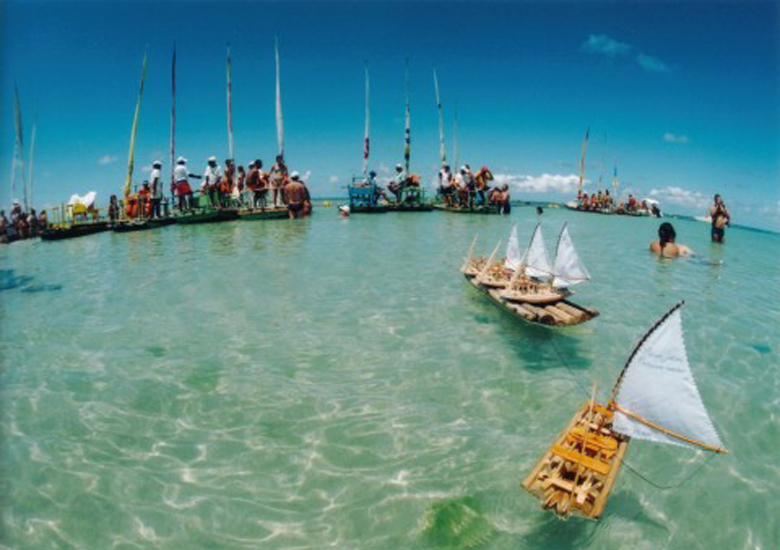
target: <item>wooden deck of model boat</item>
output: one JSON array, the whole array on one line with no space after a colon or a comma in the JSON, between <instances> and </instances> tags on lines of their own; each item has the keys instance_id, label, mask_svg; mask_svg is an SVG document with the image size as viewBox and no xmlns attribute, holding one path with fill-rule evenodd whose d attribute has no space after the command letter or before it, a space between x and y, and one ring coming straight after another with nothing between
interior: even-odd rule
<instances>
[{"instance_id":1,"label":"wooden deck of model boat","mask_svg":"<svg viewBox=\"0 0 780 550\"><path fill-rule=\"evenodd\" d=\"M618 473L630 439L612 431L613 412L600 404L589 402L580 409L566 428L523 482L522 486L541 501L543 508L550 509L563 518L573 515L591 519L598 519L604 509Z\"/></svg>"},{"instance_id":2,"label":"wooden deck of model boat","mask_svg":"<svg viewBox=\"0 0 780 550\"><path fill-rule=\"evenodd\" d=\"M495 303L503 309L529 322L552 326L571 326L586 322L598 316L598 311L575 304L566 299L562 299L548 303L537 303L508 300L502 296L503 287L487 286L477 281L475 276L471 275L467 272L463 272L467 280L476 288L485 294Z\"/></svg>"}]
</instances>

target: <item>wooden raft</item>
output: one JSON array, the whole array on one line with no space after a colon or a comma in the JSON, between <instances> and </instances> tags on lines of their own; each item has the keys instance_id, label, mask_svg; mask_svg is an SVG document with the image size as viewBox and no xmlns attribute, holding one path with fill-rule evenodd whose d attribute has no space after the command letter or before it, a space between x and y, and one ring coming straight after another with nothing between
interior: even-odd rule
<instances>
[{"instance_id":1,"label":"wooden raft","mask_svg":"<svg viewBox=\"0 0 780 550\"><path fill-rule=\"evenodd\" d=\"M553 326L571 326L586 322L599 315L598 311L575 304L565 299L560 300L547 304L535 304L528 302L509 301L502 296L503 288L496 286L487 286L479 283L467 270L464 274L467 280L476 288L483 292L500 307L530 322Z\"/></svg>"},{"instance_id":2,"label":"wooden raft","mask_svg":"<svg viewBox=\"0 0 780 550\"><path fill-rule=\"evenodd\" d=\"M522 483L524 488L539 499L543 508L551 510L563 518L573 515L591 519L598 519L603 511L619 471L630 439L612 431L613 411L597 403L587 402L575 415L570 423Z\"/></svg>"}]
</instances>

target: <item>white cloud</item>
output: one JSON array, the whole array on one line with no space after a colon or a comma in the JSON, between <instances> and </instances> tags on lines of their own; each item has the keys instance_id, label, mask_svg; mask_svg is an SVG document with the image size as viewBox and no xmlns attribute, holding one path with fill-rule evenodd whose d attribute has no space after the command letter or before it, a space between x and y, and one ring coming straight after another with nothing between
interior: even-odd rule
<instances>
[{"instance_id":1,"label":"white cloud","mask_svg":"<svg viewBox=\"0 0 780 550\"><path fill-rule=\"evenodd\" d=\"M667 204L673 204L687 208L699 210L707 208L709 204L709 198L697 191L691 191L675 186L669 186L659 189L651 189L650 196L660 201L662 205Z\"/></svg>"},{"instance_id":2,"label":"white cloud","mask_svg":"<svg viewBox=\"0 0 780 550\"><path fill-rule=\"evenodd\" d=\"M631 49L631 45L617 41L606 35L597 35L591 34L586 41L582 44L581 49L587 53L600 54L612 58L627 55Z\"/></svg>"},{"instance_id":3,"label":"white cloud","mask_svg":"<svg viewBox=\"0 0 780 550\"><path fill-rule=\"evenodd\" d=\"M379 167L378 168L378 172L381 174L386 174L390 173L390 169L389 166L384 163L380 163Z\"/></svg>"},{"instance_id":4,"label":"white cloud","mask_svg":"<svg viewBox=\"0 0 780 550\"><path fill-rule=\"evenodd\" d=\"M152 170L152 166L150 165L145 165L140 168L141 172L148 173L150 173Z\"/></svg>"},{"instance_id":5,"label":"white cloud","mask_svg":"<svg viewBox=\"0 0 780 550\"><path fill-rule=\"evenodd\" d=\"M677 134L670 132L666 132L663 136L663 141L679 144L686 144L690 141L687 135L681 134Z\"/></svg>"},{"instance_id":6,"label":"white cloud","mask_svg":"<svg viewBox=\"0 0 780 550\"><path fill-rule=\"evenodd\" d=\"M103 166L101 165L106 165L111 164L117 161L119 159L115 156L111 155L104 155L104 156L98 159L97 164Z\"/></svg>"},{"instance_id":7,"label":"white cloud","mask_svg":"<svg viewBox=\"0 0 780 550\"><path fill-rule=\"evenodd\" d=\"M669 68L664 62L657 58L647 55L643 53L639 53L636 58L637 63L645 70L649 72L654 72L661 73L668 72Z\"/></svg>"},{"instance_id":8,"label":"white cloud","mask_svg":"<svg viewBox=\"0 0 780 550\"><path fill-rule=\"evenodd\" d=\"M329 183L334 184L338 183L339 181L339 177L336 175L331 175L329 178Z\"/></svg>"},{"instance_id":9,"label":"white cloud","mask_svg":"<svg viewBox=\"0 0 780 550\"><path fill-rule=\"evenodd\" d=\"M763 214L772 216L776 217L780 217L780 200L778 200L775 205L765 206L760 209L760 213Z\"/></svg>"},{"instance_id":10,"label":"white cloud","mask_svg":"<svg viewBox=\"0 0 780 550\"><path fill-rule=\"evenodd\" d=\"M496 184L501 185L506 184L516 191L531 193L549 193L572 194L576 192L579 179L578 175L574 174L562 175L564 174L551 174L545 173L538 176L515 174L495 174L494 177Z\"/></svg>"}]
</instances>

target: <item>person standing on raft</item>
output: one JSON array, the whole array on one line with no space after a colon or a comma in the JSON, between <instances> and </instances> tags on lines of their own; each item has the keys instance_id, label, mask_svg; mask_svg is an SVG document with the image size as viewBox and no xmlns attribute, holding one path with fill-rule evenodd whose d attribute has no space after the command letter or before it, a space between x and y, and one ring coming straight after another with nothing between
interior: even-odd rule
<instances>
[{"instance_id":1,"label":"person standing on raft","mask_svg":"<svg viewBox=\"0 0 780 550\"><path fill-rule=\"evenodd\" d=\"M282 207L284 204L284 188L288 178L288 171L282 155L277 155L275 164L271 168L269 174L270 184L272 192L273 208Z\"/></svg>"},{"instance_id":2,"label":"person standing on raft","mask_svg":"<svg viewBox=\"0 0 780 550\"><path fill-rule=\"evenodd\" d=\"M161 172L162 164L159 160L153 162L153 169L150 174L151 202L149 213L149 218L161 217L160 206L163 196Z\"/></svg>"},{"instance_id":3,"label":"person standing on raft","mask_svg":"<svg viewBox=\"0 0 780 550\"><path fill-rule=\"evenodd\" d=\"M216 156L213 156L208 159L208 164L203 175L203 180L202 189L209 197L212 206L219 206L219 187L222 177L222 170L217 164Z\"/></svg>"},{"instance_id":4,"label":"person standing on raft","mask_svg":"<svg viewBox=\"0 0 780 550\"><path fill-rule=\"evenodd\" d=\"M730 225L730 215L724 204L720 195L716 194L714 197L714 203L710 210L710 215L712 220L711 237L712 241L722 243L724 242L725 226Z\"/></svg>"},{"instance_id":5,"label":"person standing on raft","mask_svg":"<svg viewBox=\"0 0 780 550\"><path fill-rule=\"evenodd\" d=\"M199 180L201 176L190 173L186 165L187 160L180 156L177 160L177 164L174 170L175 191L178 198L178 207L180 211L189 210L192 206L192 199L193 193L189 181L190 176Z\"/></svg>"}]
</instances>

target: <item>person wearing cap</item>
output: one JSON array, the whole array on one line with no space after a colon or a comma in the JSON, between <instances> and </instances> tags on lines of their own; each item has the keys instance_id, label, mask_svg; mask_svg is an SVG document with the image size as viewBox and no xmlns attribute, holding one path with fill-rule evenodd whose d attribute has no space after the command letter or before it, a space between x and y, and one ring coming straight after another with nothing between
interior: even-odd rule
<instances>
[{"instance_id":1,"label":"person wearing cap","mask_svg":"<svg viewBox=\"0 0 780 550\"><path fill-rule=\"evenodd\" d=\"M401 193L403 189L406 185L408 177L406 172L401 164L396 164L396 173L389 183L388 188L396 197L396 202L400 202L401 197Z\"/></svg>"},{"instance_id":2,"label":"person wearing cap","mask_svg":"<svg viewBox=\"0 0 780 550\"><path fill-rule=\"evenodd\" d=\"M288 184L283 187L282 194L284 195L283 200L287 207L289 219L293 219L303 217L304 202L307 200L308 192L302 181L301 182L298 171L293 171L290 175L290 180Z\"/></svg>"},{"instance_id":3,"label":"person wearing cap","mask_svg":"<svg viewBox=\"0 0 780 550\"><path fill-rule=\"evenodd\" d=\"M338 206L339 217L344 218L348 218L350 214L350 209L349 205L342 205Z\"/></svg>"},{"instance_id":4,"label":"person wearing cap","mask_svg":"<svg viewBox=\"0 0 780 550\"><path fill-rule=\"evenodd\" d=\"M439 179L440 191L444 204L448 206L453 206L454 199L453 195L454 191L453 184L453 176L448 165L444 162L442 169L439 173Z\"/></svg>"},{"instance_id":5,"label":"person wearing cap","mask_svg":"<svg viewBox=\"0 0 780 550\"><path fill-rule=\"evenodd\" d=\"M152 166L153 168L150 174L151 202L149 218L161 217L160 210L160 206L163 196L163 187L161 175L161 171L162 165L161 161L158 160L153 162Z\"/></svg>"},{"instance_id":6,"label":"person wearing cap","mask_svg":"<svg viewBox=\"0 0 780 550\"><path fill-rule=\"evenodd\" d=\"M469 195L468 180L465 167L462 167L454 177L454 181L459 201L461 207L465 208L470 205Z\"/></svg>"},{"instance_id":7,"label":"person wearing cap","mask_svg":"<svg viewBox=\"0 0 780 550\"><path fill-rule=\"evenodd\" d=\"M275 164L271 168L269 175L270 186L272 191L273 208L282 207L284 203L284 195L283 190L288 177L288 171L282 155L277 155Z\"/></svg>"},{"instance_id":8,"label":"person wearing cap","mask_svg":"<svg viewBox=\"0 0 780 550\"><path fill-rule=\"evenodd\" d=\"M217 163L217 157L213 156L208 159L208 163L203 175L203 180L202 191L208 194L212 206L219 206L219 187L222 177L222 169Z\"/></svg>"},{"instance_id":9,"label":"person wearing cap","mask_svg":"<svg viewBox=\"0 0 780 550\"><path fill-rule=\"evenodd\" d=\"M180 211L189 210L193 205L193 193L190 185L188 181L190 177L200 179L201 176L191 173L186 165L187 161L185 158L180 156L177 160L177 164L174 170L174 174L175 188L178 199L178 207Z\"/></svg>"}]
</instances>

